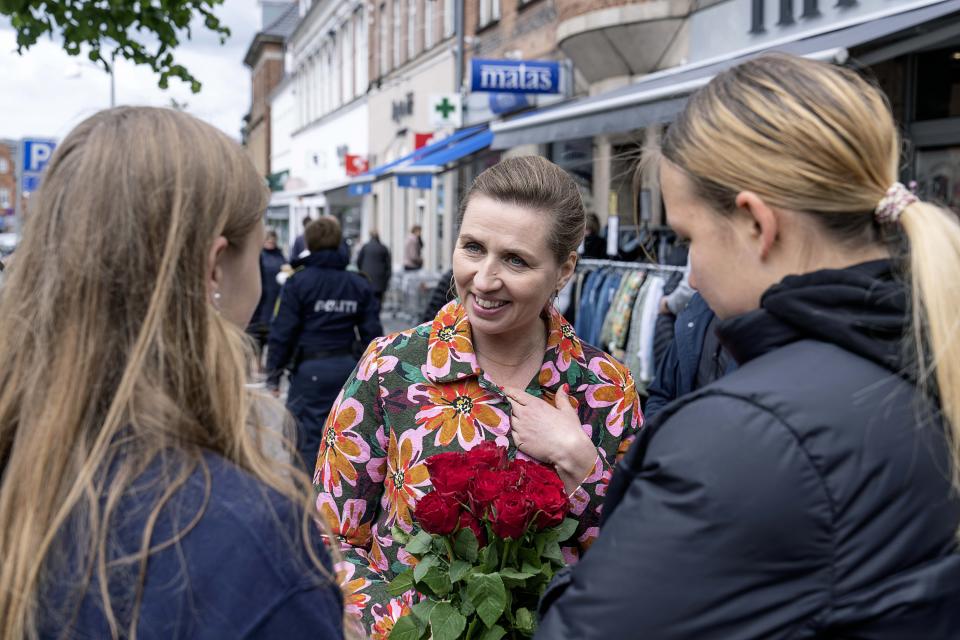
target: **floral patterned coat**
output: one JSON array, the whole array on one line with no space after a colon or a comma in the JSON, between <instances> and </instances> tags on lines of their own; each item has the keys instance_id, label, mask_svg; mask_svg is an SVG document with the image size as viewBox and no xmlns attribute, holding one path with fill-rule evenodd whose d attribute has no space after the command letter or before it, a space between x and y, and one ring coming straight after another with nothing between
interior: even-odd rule
<instances>
[{"instance_id":1,"label":"floral patterned coat","mask_svg":"<svg viewBox=\"0 0 960 640\"><path fill-rule=\"evenodd\" d=\"M415 594L390 599L386 584L412 560L391 537L392 525L409 532L414 526L411 512L417 500L432 488L424 459L442 451L464 451L489 438L509 448L508 455L518 455L510 440L511 408L501 389L480 370L473 349L467 312L456 300L446 305L432 322L373 341L335 403L326 424L313 482L318 490L317 507L340 541L346 561L338 568L348 613L360 618L364 633L373 638L387 638L396 618L409 612ZM570 497L573 517L580 518L575 545L563 550L568 562L574 562L597 536L602 502L617 457L625 453L642 424L637 393L629 370L605 353L580 341L564 318L551 305L547 345L539 375L527 386L527 393L552 401L557 388L568 382L584 429L599 450L594 469Z\"/></svg>"}]
</instances>

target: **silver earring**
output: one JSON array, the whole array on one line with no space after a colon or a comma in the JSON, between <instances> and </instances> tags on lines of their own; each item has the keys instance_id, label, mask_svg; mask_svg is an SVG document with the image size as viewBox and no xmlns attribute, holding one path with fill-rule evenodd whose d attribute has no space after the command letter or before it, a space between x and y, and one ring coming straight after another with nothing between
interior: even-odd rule
<instances>
[{"instance_id":1,"label":"silver earring","mask_svg":"<svg viewBox=\"0 0 960 640\"><path fill-rule=\"evenodd\" d=\"M213 301L212 303L215 309L218 311L220 310L220 302L222 297L220 291L215 291L213 294Z\"/></svg>"}]
</instances>

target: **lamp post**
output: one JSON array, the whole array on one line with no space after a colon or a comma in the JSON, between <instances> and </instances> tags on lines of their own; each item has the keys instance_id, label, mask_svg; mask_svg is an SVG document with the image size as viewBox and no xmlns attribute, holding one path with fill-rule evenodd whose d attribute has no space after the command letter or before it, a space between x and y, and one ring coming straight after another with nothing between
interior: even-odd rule
<instances>
[{"instance_id":1,"label":"lamp post","mask_svg":"<svg viewBox=\"0 0 960 640\"><path fill-rule=\"evenodd\" d=\"M110 80L110 100L109 104L110 108L114 108L116 104L115 91L115 74L114 69L116 52L114 50L107 70ZM64 75L68 78L79 78L82 74L82 67L84 64L102 70L102 68L90 62L82 62L79 60L75 60L72 68L68 67L68 72Z\"/></svg>"}]
</instances>

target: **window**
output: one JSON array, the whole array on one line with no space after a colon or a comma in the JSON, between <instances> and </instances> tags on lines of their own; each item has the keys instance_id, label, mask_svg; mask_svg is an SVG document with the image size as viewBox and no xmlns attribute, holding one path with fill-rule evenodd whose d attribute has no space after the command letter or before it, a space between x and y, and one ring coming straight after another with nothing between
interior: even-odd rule
<instances>
[{"instance_id":1,"label":"window","mask_svg":"<svg viewBox=\"0 0 960 640\"><path fill-rule=\"evenodd\" d=\"M455 10L454 3L458 0L444 0L443 19L443 38L449 38L455 33Z\"/></svg>"},{"instance_id":2,"label":"window","mask_svg":"<svg viewBox=\"0 0 960 640\"><path fill-rule=\"evenodd\" d=\"M379 67L378 71L380 76L386 75L389 67L388 57L387 40L388 33L387 26L386 3L380 5L378 16L378 30L379 36L377 45L379 54Z\"/></svg>"},{"instance_id":3,"label":"window","mask_svg":"<svg viewBox=\"0 0 960 640\"><path fill-rule=\"evenodd\" d=\"M500 19L500 0L479 0L479 15L479 25L481 28Z\"/></svg>"},{"instance_id":4,"label":"window","mask_svg":"<svg viewBox=\"0 0 960 640\"><path fill-rule=\"evenodd\" d=\"M416 55L417 6L417 0L407 0L407 59L412 60Z\"/></svg>"},{"instance_id":5,"label":"window","mask_svg":"<svg viewBox=\"0 0 960 640\"><path fill-rule=\"evenodd\" d=\"M434 12L434 4L436 0L424 0L424 49L427 50L433 47L434 41L434 23L435 19Z\"/></svg>"},{"instance_id":6,"label":"window","mask_svg":"<svg viewBox=\"0 0 960 640\"><path fill-rule=\"evenodd\" d=\"M7 188L0 188L0 209L7 209L11 208L10 190ZM3 159L4 164L7 162Z\"/></svg>"},{"instance_id":7,"label":"window","mask_svg":"<svg viewBox=\"0 0 960 640\"><path fill-rule=\"evenodd\" d=\"M5 174L9 172L9 164L7 158L0 158L0 174Z\"/></svg>"},{"instance_id":8,"label":"window","mask_svg":"<svg viewBox=\"0 0 960 640\"><path fill-rule=\"evenodd\" d=\"M352 28L352 21L348 20L341 26L340 48L339 53L341 69L342 95L342 102L345 103L350 101L355 95L353 85L354 75L350 66L353 59ZM359 64L358 60L355 64Z\"/></svg>"},{"instance_id":9,"label":"window","mask_svg":"<svg viewBox=\"0 0 960 640\"><path fill-rule=\"evenodd\" d=\"M402 49L401 45L402 29L400 10L400 0L392 0L393 44L393 68L399 67L401 63L401 55Z\"/></svg>"},{"instance_id":10,"label":"window","mask_svg":"<svg viewBox=\"0 0 960 640\"><path fill-rule=\"evenodd\" d=\"M362 7L355 12L353 21L355 30L354 45L355 49L354 58L355 61L354 66L356 79L355 82L355 94L358 95L365 93L368 82L368 41L367 24Z\"/></svg>"}]
</instances>

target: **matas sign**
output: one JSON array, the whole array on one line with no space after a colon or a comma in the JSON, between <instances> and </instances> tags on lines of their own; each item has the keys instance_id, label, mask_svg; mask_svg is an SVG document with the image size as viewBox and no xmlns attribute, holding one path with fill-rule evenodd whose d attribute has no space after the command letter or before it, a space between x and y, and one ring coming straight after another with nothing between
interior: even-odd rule
<instances>
[{"instance_id":1,"label":"matas sign","mask_svg":"<svg viewBox=\"0 0 960 640\"><path fill-rule=\"evenodd\" d=\"M560 62L472 59L472 71L471 89L475 92L553 94L560 93Z\"/></svg>"}]
</instances>

